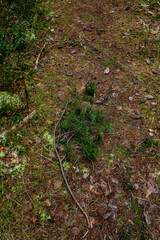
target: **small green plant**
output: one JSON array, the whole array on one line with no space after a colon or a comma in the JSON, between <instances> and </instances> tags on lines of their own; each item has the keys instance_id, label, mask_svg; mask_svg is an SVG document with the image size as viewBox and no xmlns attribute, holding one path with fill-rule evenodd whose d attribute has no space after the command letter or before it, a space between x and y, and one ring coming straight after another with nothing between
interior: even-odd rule
<instances>
[{"instance_id":1,"label":"small green plant","mask_svg":"<svg viewBox=\"0 0 160 240\"><path fill-rule=\"evenodd\" d=\"M85 91L86 94L90 96L94 96L96 92L96 83L95 82L91 82L91 83L86 84Z\"/></svg>"},{"instance_id":2,"label":"small green plant","mask_svg":"<svg viewBox=\"0 0 160 240\"><path fill-rule=\"evenodd\" d=\"M154 147L158 147L158 146L160 142L159 140L150 138L145 138L142 143L143 148L144 147L149 147L147 148Z\"/></svg>"},{"instance_id":3,"label":"small green plant","mask_svg":"<svg viewBox=\"0 0 160 240\"><path fill-rule=\"evenodd\" d=\"M102 142L103 136L103 130L110 129L110 125L104 118L104 112L100 110L94 110L92 106L85 102L81 101L81 99L76 99L70 104L68 112L64 116L61 123L61 131L63 132L63 136L60 140L61 144L65 145L65 152L68 157L72 160L72 156L78 155L78 152L81 152L81 156L89 160L95 160L99 152L98 145Z\"/></svg>"}]
</instances>

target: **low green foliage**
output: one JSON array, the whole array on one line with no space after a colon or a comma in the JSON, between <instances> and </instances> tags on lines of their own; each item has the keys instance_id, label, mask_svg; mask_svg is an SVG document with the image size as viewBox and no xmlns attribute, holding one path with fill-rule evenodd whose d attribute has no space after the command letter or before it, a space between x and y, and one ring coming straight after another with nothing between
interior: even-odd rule
<instances>
[{"instance_id":1,"label":"low green foliage","mask_svg":"<svg viewBox=\"0 0 160 240\"><path fill-rule=\"evenodd\" d=\"M77 151L80 151L83 156L84 157L89 160L95 160L99 152L98 146L102 141L103 135L103 131L106 129L111 130L110 125L104 118L104 112L100 110L95 110L91 104L84 102L80 99L76 99L70 104L69 109L63 118L61 124L61 130L64 134L63 133L63 138L61 138L60 142L65 145L65 151L67 155L71 158L75 155L77 155L73 153Z\"/></svg>"},{"instance_id":2,"label":"low green foliage","mask_svg":"<svg viewBox=\"0 0 160 240\"><path fill-rule=\"evenodd\" d=\"M94 96L94 95L96 92L96 83L95 82L91 82L87 84L85 88L85 93L90 96Z\"/></svg>"},{"instance_id":3,"label":"low green foliage","mask_svg":"<svg viewBox=\"0 0 160 240\"><path fill-rule=\"evenodd\" d=\"M0 90L5 91L17 91L17 86L19 89L23 77L28 79L27 75L30 75L30 66L25 63L25 58L33 47L37 40L37 35L39 31L44 25L45 21L43 19L44 14L42 10L41 0L12 0L14 1L6 0L0 0L0 16L1 20L0 29L0 73L1 77L0 86ZM34 49L34 51L38 49Z\"/></svg>"},{"instance_id":4,"label":"low green foliage","mask_svg":"<svg viewBox=\"0 0 160 240\"><path fill-rule=\"evenodd\" d=\"M16 94L12 95L6 92L0 92L0 114L6 114L11 112L12 113L21 108L22 108L23 105L18 95Z\"/></svg>"},{"instance_id":5,"label":"low green foliage","mask_svg":"<svg viewBox=\"0 0 160 240\"><path fill-rule=\"evenodd\" d=\"M157 147L157 149L160 144L160 140L156 139L149 138L145 138L142 143L142 146L145 147L149 148L152 147Z\"/></svg>"}]
</instances>

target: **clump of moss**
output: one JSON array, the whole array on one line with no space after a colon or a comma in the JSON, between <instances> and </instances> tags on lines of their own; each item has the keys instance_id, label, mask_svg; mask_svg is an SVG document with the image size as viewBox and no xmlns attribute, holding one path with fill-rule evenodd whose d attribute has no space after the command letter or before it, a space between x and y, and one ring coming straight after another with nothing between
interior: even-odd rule
<instances>
[{"instance_id":1,"label":"clump of moss","mask_svg":"<svg viewBox=\"0 0 160 240\"><path fill-rule=\"evenodd\" d=\"M11 95L10 93L6 92L1 92L0 95L0 113L3 114L7 114L15 111L23 107L23 105L18 95L17 94Z\"/></svg>"}]
</instances>

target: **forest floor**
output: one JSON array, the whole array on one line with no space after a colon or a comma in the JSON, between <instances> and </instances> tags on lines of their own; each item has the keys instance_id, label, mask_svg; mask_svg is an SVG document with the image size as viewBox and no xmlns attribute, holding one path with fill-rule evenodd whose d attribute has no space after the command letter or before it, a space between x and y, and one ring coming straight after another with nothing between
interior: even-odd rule
<instances>
[{"instance_id":1,"label":"forest floor","mask_svg":"<svg viewBox=\"0 0 160 240\"><path fill-rule=\"evenodd\" d=\"M56 1L47 3L51 13L46 17L50 24L49 35L47 43L41 54L36 75L31 83L27 83L30 100L29 112L36 111L35 116L25 124L8 134L7 138L8 144L1 143L0 148L4 154L2 169L5 173L2 180L1 209L1 216L0 220L1 228L1 239L16 240L20 239L43 240L59 239L128 240L160 240L160 207L159 188L160 180L159 151L160 143L158 133L160 129L160 111L158 107L160 90L159 86L160 72L159 62L160 44L159 40L160 34L159 15L158 10L152 10L139 3L126 1L106 1L72 0L70 1ZM101 153L94 162L86 161L75 156L75 162L68 165L67 179L77 199L91 218L93 225L93 229L88 229L86 219L73 200L67 190L60 171L58 162L50 136L53 135L54 127L67 103L72 97L72 92L77 88L77 94L83 95L84 86L91 81L97 83L95 102L99 100L101 104L94 104L93 108L104 110L106 120L111 123L112 131L104 133L103 141L100 145ZM7 125L3 124L2 131L13 124L11 120ZM35 63L37 57L32 57L31 61ZM23 118L27 115L25 111Z\"/></svg>"}]
</instances>

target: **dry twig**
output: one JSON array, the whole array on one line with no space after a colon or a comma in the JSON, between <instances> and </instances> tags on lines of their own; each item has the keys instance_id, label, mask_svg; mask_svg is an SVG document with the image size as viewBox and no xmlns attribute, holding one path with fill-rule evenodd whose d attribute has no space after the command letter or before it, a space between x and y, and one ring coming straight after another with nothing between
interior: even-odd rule
<instances>
[{"instance_id":1,"label":"dry twig","mask_svg":"<svg viewBox=\"0 0 160 240\"><path fill-rule=\"evenodd\" d=\"M36 114L36 111L35 110L29 114L21 121L20 122L20 123L15 125L10 129L14 130L18 127L22 127L23 125L24 124L28 122L29 120L33 118L34 114ZM11 130L5 130L0 136L0 138L3 138L6 134L7 133Z\"/></svg>"},{"instance_id":2,"label":"dry twig","mask_svg":"<svg viewBox=\"0 0 160 240\"><path fill-rule=\"evenodd\" d=\"M87 221L88 226L89 228L93 228L93 226L92 222L90 218L86 212L79 203L73 193L66 178L62 164L62 162L61 158L57 149L56 142L56 131L59 124L62 119L64 114L65 114L67 107L70 101L68 101L62 114L60 118L56 124L55 123L54 134L54 146L55 150L59 163L61 172L66 185L68 190L72 197L75 202L84 215Z\"/></svg>"},{"instance_id":3,"label":"dry twig","mask_svg":"<svg viewBox=\"0 0 160 240\"><path fill-rule=\"evenodd\" d=\"M41 54L47 43L48 42L45 42L40 51L37 57L35 65L35 69L37 70L39 61Z\"/></svg>"}]
</instances>

